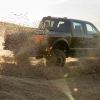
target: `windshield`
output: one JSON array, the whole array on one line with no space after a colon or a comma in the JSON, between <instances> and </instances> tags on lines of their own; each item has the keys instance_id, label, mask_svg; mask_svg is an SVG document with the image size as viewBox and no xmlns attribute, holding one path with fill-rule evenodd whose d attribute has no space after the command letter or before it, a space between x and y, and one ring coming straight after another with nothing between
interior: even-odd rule
<instances>
[{"instance_id":1,"label":"windshield","mask_svg":"<svg viewBox=\"0 0 100 100\"><path fill-rule=\"evenodd\" d=\"M68 19L67 21L65 20L46 20L41 22L40 23L39 28L42 29L46 29L46 27L49 31L62 32L69 32L69 25L70 27Z\"/></svg>"}]
</instances>

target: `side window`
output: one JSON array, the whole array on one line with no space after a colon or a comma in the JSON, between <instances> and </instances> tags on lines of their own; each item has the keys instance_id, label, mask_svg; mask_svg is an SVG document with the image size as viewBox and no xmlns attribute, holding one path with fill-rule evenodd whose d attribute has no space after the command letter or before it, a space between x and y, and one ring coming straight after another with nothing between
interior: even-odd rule
<instances>
[{"instance_id":1,"label":"side window","mask_svg":"<svg viewBox=\"0 0 100 100\"><path fill-rule=\"evenodd\" d=\"M57 26L58 29L62 24L63 26L65 22L63 21L59 21L58 25Z\"/></svg>"},{"instance_id":2,"label":"side window","mask_svg":"<svg viewBox=\"0 0 100 100\"><path fill-rule=\"evenodd\" d=\"M65 24L65 21L59 21L57 25L57 31L60 32L65 32L67 28Z\"/></svg>"},{"instance_id":3,"label":"side window","mask_svg":"<svg viewBox=\"0 0 100 100\"><path fill-rule=\"evenodd\" d=\"M86 24L87 32L89 34L96 34L97 32L98 31L94 28L96 27L94 27L90 24Z\"/></svg>"},{"instance_id":4,"label":"side window","mask_svg":"<svg viewBox=\"0 0 100 100\"><path fill-rule=\"evenodd\" d=\"M84 31L82 23L78 22L73 22L73 30L74 34L80 35L85 33L84 32Z\"/></svg>"}]
</instances>

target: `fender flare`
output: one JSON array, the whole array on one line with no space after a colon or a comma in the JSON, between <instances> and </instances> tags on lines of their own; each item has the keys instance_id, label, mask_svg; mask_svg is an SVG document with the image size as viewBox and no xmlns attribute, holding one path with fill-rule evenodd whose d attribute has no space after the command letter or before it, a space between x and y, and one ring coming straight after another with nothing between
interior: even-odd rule
<instances>
[{"instance_id":1,"label":"fender flare","mask_svg":"<svg viewBox=\"0 0 100 100\"><path fill-rule=\"evenodd\" d=\"M62 39L58 39L53 43L52 47L54 47L55 44L61 41L65 42L68 47L69 50L69 45L67 40L65 39L60 38Z\"/></svg>"}]
</instances>

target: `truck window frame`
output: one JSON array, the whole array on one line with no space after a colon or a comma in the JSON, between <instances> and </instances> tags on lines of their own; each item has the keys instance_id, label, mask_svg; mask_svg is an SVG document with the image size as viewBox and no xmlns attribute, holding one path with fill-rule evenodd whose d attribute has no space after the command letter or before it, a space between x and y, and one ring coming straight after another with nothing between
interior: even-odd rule
<instances>
[{"instance_id":1,"label":"truck window frame","mask_svg":"<svg viewBox=\"0 0 100 100\"><path fill-rule=\"evenodd\" d=\"M86 34L91 35L93 35L98 34L99 31L98 30L92 23L86 22L85 25ZM94 28L97 32L91 33L93 32L88 33L87 26L86 27L87 24Z\"/></svg>"},{"instance_id":2,"label":"truck window frame","mask_svg":"<svg viewBox=\"0 0 100 100\"><path fill-rule=\"evenodd\" d=\"M85 35L85 33L84 22L83 22L79 20L72 20L71 22L72 34L74 36L81 36ZM76 33L75 35L74 31L73 22L80 23L81 24L83 29L83 33L82 34L78 34Z\"/></svg>"}]
</instances>

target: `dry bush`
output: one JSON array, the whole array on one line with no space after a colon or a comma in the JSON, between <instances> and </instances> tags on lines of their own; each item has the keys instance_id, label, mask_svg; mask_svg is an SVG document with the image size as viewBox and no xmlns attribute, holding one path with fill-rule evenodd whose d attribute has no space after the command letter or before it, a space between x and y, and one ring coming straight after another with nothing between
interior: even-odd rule
<instances>
[{"instance_id":1,"label":"dry bush","mask_svg":"<svg viewBox=\"0 0 100 100\"><path fill-rule=\"evenodd\" d=\"M17 32L18 33L23 32L21 33L25 32L29 33L34 31L34 28L27 27L15 24L11 23L4 22L0 22L0 30L4 30L2 31L3 33L2 34L6 35L7 34L11 34Z\"/></svg>"},{"instance_id":2,"label":"dry bush","mask_svg":"<svg viewBox=\"0 0 100 100\"><path fill-rule=\"evenodd\" d=\"M32 35L34 34L22 33L13 33L15 34L6 35L5 42L5 48L7 48L11 51L12 51L16 60L18 64L24 63L28 62L26 63L30 62L28 61L28 57L34 53L35 51L34 40Z\"/></svg>"}]
</instances>

